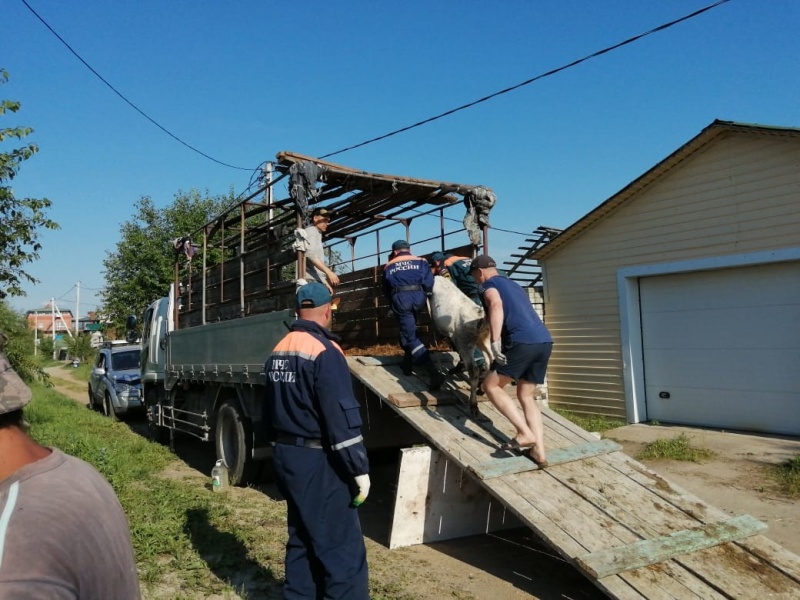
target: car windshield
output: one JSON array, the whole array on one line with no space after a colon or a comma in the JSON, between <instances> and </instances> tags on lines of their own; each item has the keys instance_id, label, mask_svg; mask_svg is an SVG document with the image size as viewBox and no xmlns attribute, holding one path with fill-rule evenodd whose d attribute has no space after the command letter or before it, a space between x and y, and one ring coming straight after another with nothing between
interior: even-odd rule
<instances>
[{"instance_id":1,"label":"car windshield","mask_svg":"<svg viewBox=\"0 0 800 600\"><path fill-rule=\"evenodd\" d=\"M112 353L112 369L115 371L139 369L140 363L140 352L136 350Z\"/></svg>"}]
</instances>

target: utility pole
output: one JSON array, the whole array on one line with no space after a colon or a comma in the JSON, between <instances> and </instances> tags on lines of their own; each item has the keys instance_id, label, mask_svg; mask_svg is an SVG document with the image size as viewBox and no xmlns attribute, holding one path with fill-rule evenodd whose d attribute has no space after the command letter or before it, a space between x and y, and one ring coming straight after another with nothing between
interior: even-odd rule
<instances>
[{"instance_id":1,"label":"utility pole","mask_svg":"<svg viewBox=\"0 0 800 600\"><path fill-rule=\"evenodd\" d=\"M80 291L80 280L76 284L77 289L76 294L76 307L74 319L75 319L74 324L74 329L76 338L79 332L79 313Z\"/></svg>"}]
</instances>

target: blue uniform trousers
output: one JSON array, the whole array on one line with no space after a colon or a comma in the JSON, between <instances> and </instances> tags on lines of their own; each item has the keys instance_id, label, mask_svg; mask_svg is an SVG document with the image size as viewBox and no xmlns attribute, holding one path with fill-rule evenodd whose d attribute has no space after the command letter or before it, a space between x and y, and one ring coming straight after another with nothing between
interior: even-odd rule
<instances>
[{"instance_id":1,"label":"blue uniform trousers","mask_svg":"<svg viewBox=\"0 0 800 600\"><path fill-rule=\"evenodd\" d=\"M353 495L345 477L341 476L333 462L334 456L320 449L293 446L277 443L273 452L277 484L287 501L289 539L286 546L284 599L368 600L368 573L365 547L357 510L351 506Z\"/></svg>"},{"instance_id":2,"label":"blue uniform trousers","mask_svg":"<svg viewBox=\"0 0 800 600\"><path fill-rule=\"evenodd\" d=\"M428 350L418 336L417 329L417 314L426 307L427 297L423 291L402 291L393 294L391 304L400 328L400 344L407 357L411 358L413 364L423 364L429 362L430 358Z\"/></svg>"}]
</instances>

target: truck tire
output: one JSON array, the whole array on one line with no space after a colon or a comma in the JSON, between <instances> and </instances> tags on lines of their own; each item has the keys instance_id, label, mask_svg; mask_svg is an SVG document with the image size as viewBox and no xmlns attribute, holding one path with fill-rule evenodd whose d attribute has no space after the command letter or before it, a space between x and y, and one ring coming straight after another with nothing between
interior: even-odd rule
<instances>
[{"instance_id":1,"label":"truck tire","mask_svg":"<svg viewBox=\"0 0 800 600\"><path fill-rule=\"evenodd\" d=\"M147 432L149 439L159 444L166 445L169 441L169 429L155 424L153 412L155 406L158 402L158 393L153 389L149 389L145 397L145 407L147 423Z\"/></svg>"},{"instance_id":2,"label":"truck tire","mask_svg":"<svg viewBox=\"0 0 800 600\"><path fill-rule=\"evenodd\" d=\"M252 459L252 437L249 433L247 424L237 402L225 401L217 411L215 434L216 455L218 459L223 459L228 468L230 485L244 486L256 480L261 464Z\"/></svg>"}]
</instances>

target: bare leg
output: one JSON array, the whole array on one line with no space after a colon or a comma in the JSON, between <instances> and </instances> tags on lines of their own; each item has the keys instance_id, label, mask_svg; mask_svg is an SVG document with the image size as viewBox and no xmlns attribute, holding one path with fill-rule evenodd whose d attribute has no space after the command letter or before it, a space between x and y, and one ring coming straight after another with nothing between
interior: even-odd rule
<instances>
[{"instance_id":1,"label":"bare leg","mask_svg":"<svg viewBox=\"0 0 800 600\"><path fill-rule=\"evenodd\" d=\"M517 380L517 396L523 411L527 425L533 433L537 443L536 448L532 452L536 461L541 462L546 461L546 456L544 440L544 432L542 415L538 405L535 400L536 384L523 380Z\"/></svg>"},{"instance_id":2,"label":"bare leg","mask_svg":"<svg viewBox=\"0 0 800 600\"><path fill-rule=\"evenodd\" d=\"M500 375L495 371L490 371L484 379L483 384L483 388L492 403L503 416L505 416L517 430L516 440L522 445L529 445L537 441L533 431L526 420L525 414L521 412L515 402L503 389L512 379L504 375Z\"/></svg>"}]
</instances>

